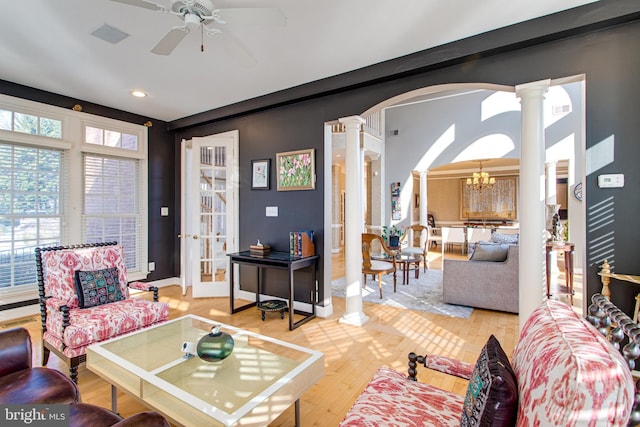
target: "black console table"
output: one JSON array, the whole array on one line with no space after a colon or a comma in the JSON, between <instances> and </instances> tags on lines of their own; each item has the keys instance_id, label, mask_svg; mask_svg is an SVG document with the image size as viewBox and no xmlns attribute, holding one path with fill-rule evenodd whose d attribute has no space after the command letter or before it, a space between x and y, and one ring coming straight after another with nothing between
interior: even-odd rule
<instances>
[{"instance_id":1,"label":"black console table","mask_svg":"<svg viewBox=\"0 0 640 427\"><path fill-rule=\"evenodd\" d=\"M318 255L301 258L294 258L287 252L271 252L267 255L253 255L249 250L236 253L228 254L230 261L230 310L231 314L257 306L259 300L262 287L263 269L268 268L284 270L288 270L288 291L289 329L292 330L312 319L316 317L316 270ZM234 264L247 265L257 267L257 283L256 302L250 303L236 308L234 302ZM304 268L311 268L312 274L312 287L311 291L312 311L311 313L293 309L294 297L294 272ZM300 321L294 322L294 314L298 314L304 316Z\"/></svg>"}]
</instances>

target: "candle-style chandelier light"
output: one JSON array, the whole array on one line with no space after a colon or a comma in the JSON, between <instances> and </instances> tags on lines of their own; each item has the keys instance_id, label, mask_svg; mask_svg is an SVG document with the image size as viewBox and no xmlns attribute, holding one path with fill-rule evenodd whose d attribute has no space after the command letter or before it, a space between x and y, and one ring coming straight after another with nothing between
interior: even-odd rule
<instances>
[{"instance_id":1,"label":"candle-style chandelier light","mask_svg":"<svg viewBox=\"0 0 640 427\"><path fill-rule=\"evenodd\" d=\"M472 189L480 191L480 190L492 188L496 181L494 177L490 177L489 173L482 170L482 161L480 161L480 165L479 172L474 172L472 176L466 179L466 186Z\"/></svg>"}]
</instances>

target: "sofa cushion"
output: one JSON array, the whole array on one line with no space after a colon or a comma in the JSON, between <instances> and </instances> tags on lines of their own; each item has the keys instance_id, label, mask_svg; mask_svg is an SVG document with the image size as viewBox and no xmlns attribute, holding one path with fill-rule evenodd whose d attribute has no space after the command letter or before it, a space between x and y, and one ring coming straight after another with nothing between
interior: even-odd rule
<instances>
[{"instance_id":1,"label":"sofa cushion","mask_svg":"<svg viewBox=\"0 0 640 427\"><path fill-rule=\"evenodd\" d=\"M48 310L46 323L47 329L46 340L60 348L63 342L67 350L79 348L154 324L167 319L169 312L168 304L163 302L154 302L141 298L131 298L111 304L101 305L84 309L77 308L70 310L70 324L65 330L62 337L62 313L58 311Z\"/></svg>"},{"instance_id":2,"label":"sofa cushion","mask_svg":"<svg viewBox=\"0 0 640 427\"><path fill-rule=\"evenodd\" d=\"M469 261L482 261L503 262L506 260L508 253L508 245L504 244L476 244L474 251Z\"/></svg>"},{"instance_id":3,"label":"sofa cushion","mask_svg":"<svg viewBox=\"0 0 640 427\"><path fill-rule=\"evenodd\" d=\"M492 233L490 241L495 243L512 244L518 244L519 238L519 234L505 234L497 232L493 232L495 233Z\"/></svg>"},{"instance_id":4,"label":"sofa cushion","mask_svg":"<svg viewBox=\"0 0 640 427\"><path fill-rule=\"evenodd\" d=\"M45 273L44 279L48 297L59 299L62 305L66 305L70 308L78 307L78 300L74 280L76 270L92 270L91 260L87 250L82 249L70 250L59 250L42 252L43 269Z\"/></svg>"},{"instance_id":5,"label":"sofa cushion","mask_svg":"<svg viewBox=\"0 0 640 427\"><path fill-rule=\"evenodd\" d=\"M79 391L75 383L68 378L61 372L55 369L51 369L44 367L35 367L17 371L7 375L0 377L0 406L11 404L59 404L70 404L78 402L80 399ZM17 423L7 423L10 425L30 425L26 421Z\"/></svg>"},{"instance_id":6,"label":"sofa cushion","mask_svg":"<svg viewBox=\"0 0 640 427\"><path fill-rule=\"evenodd\" d=\"M633 403L634 383L630 371L620 353L593 326L576 314L568 304L554 300L546 300L531 315L524 324L513 357L512 364L517 380L519 391L519 405L517 426L576 426L625 426Z\"/></svg>"},{"instance_id":7,"label":"sofa cushion","mask_svg":"<svg viewBox=\"0 0 640 427\"><path fill-rule=\"evenodd\" d=\"M495 336L491 335L479 356L470 379L464 402L460 426L513 426L516 419L517 412L518 391L514 373L507 357Z\"/></svg>"},{"instance_id":8,"label":"sofa cushion","mask_svg":"<svg viewBox=\"0 0 640 427\"><path fill-rule=\"evenodd\" d=\"M118 270L116 267L112 267L94 271L76 271L75 284L78 297L79 308L85 308L115 302L123 299L122 293L119 285Z\"/></svg>"},{"instance_id":9,"label":"sofa cushion","mask_svg":"<svg viewBox=\"0 0 640 427\"><path fill-rule=\"evenodd\" d=\"M408 380L407 376L384 366L379 368L343 420L339 426L435 426L459 426L463 400L462 396L457 395L427 384Z\"/></svg>"},{"instance_id":10,"label":"sofa cushion","mask_svg":"<svg viewBox=\"0 0 640 427\"><path fill-rule=\"evenodd\" d=\"M127 271L124 259L124 249L122 245L109 245L101 247L92 247L46 251L42 252L43 269L45 273L45 288L47 292L47 297L52 297L60 300L62 304L72 308L78 307L79 305L75 282L75 272L79 270L86 271L93 271L113 267L117 267L120 288L123 298L129 298L127 283Z\"/></svg>"}]
</instances>

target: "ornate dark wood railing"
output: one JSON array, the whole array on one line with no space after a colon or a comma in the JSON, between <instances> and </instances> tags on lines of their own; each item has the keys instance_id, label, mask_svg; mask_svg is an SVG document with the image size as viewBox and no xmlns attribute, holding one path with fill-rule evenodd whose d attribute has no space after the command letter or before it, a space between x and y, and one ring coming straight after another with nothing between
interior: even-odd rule
<instances>
[{"instance_id":1,"label":"ornate dark wood railing","mask_svg":"<svg viewBox=\"0 0 640 427\"><path fill-rule=\"evenodd\" d=\"M633 321L630 317L612 303L608 298L601 294L594 294L591 299L593 303L589 306L587 320L599 330L611 343L616 349L620 350L622 354L633 374L635 367L636 361L640 355L640 326ZM636 379L635 388L635 398L628 426L636 426L640 424L640 379ZM628 341L621 349L620 347L626 337Z\"/></svg>"}]
</instances>

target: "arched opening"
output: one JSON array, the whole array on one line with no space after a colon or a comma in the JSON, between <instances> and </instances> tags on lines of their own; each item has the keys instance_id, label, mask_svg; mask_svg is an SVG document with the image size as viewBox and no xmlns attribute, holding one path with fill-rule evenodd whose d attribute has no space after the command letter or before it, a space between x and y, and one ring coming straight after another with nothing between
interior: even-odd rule
<instances>
[{"instance_id":1,"label":"arched opening","mask_svg":"<svg viewBox=\"0 0 640 427\"><path fill-rule=\"evenodd\" d=\"M433 197L447 199L459 205L460 191L439 196L427 190L425 195L419 188L421 171L435 177L455 163L468 162L459 172L470 175L481 159L499 159L503 162L520 161L521 117L520 104L513 87L491 84L447 84L423 88L393 97L365 111L361 117L378 125L377 129L363 128L364 165L363 169L364 219L363 229L375 232L385 225L398 224L406 226L424 221ZM558 187L554 186L554 203L559 197L564 205L565 216L562 221L568 222L568 238L576 243L575 269L580 273L584 262L584 210L580 201L570 195L584 174L584 148L583 75L570 78L553 81L544 103L546 151L546 161L557 164ZM340 191L340 148L327 151L327 157L332 159L332 170L326 176L333 181L326 188ZM332 246L331 261L325 261L326 277L338 278L343 267L340 262L340 244ZM470 219L462 216L459 208L452 208L458 214L439 219L448 225L462 225ZM399 210L394 209L390 187L391 183L400 183ZM332 198L333 220L339 218L340 200L344 200L344 195L337 196ZM381 147L378 153L371 150L375 143L365 143L366 138L378 140ZM500 173L511 166L490 166L494 173ZM341 226L332 221L329 229L335 232ZM576 298L575 305L582 306L581 298ZM518 212L511 222L517 226ZM334 139L338 129L328 126L333 132Z\"/></svg>"}]
</instances>

